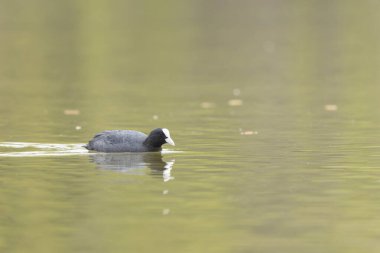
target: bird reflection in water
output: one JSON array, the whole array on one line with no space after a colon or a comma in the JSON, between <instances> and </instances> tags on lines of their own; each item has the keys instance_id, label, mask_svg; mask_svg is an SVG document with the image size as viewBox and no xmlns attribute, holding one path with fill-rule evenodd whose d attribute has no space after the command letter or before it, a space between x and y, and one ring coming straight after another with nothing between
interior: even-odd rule
<instances>
[{"instance_id":1,"label":"bird reflection in water","mask_svg":"<svg viewBox=\"0 0 380 253\"><path fill-rule=\"evenodd\" d=\"M161 153L157 152L152 153L146 152L148 153L93 153L90 157L90 161L96 164L100 169L109 170L136 175L146 175L146 168L150 168L152 176L161 176L165 182L174 179L171 175L171 171L173 167L175 161L173 158L171 161L167 162L164 161Z\"/></svg>"}]
</instances>

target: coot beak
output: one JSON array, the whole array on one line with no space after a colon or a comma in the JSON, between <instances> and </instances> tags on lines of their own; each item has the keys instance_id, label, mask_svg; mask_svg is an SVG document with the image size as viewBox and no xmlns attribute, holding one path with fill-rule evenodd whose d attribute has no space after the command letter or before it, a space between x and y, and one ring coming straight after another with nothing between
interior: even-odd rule
<instances>
[{"instance_id":1,"label":"coot beak","mask_svg":"<svg viewBox=\"0 0 380 253\"><path fill-rule=\"evenodd\" d=\"M175 146L175 144L173 140L169 137L165 139L166 143L171 144L169 145Z\"/></svg>"}]
</instances>

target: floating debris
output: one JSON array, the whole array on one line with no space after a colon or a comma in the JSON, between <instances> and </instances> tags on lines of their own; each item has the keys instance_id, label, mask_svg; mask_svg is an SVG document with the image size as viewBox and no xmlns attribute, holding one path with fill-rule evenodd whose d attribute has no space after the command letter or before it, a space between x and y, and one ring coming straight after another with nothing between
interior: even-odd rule
<instances>
[{"instance_id":1,"label":"floating debris","mask_svg":"<svg viewBox=\"0 0 380 253\"><path fill-rule=\"evenodd\" d=\"M75 129L79 131L80 130L83 128L80 126L76 126Z\"/></svg>"},{"instance_id":2,"label":"floating debris","mask_svg":"<svg viewBox=\"0 0 380 253\"><path fill-rule=\"evenodd\" d=\"M228 104L231 106L241 106L243 103L243 101L239 99L232 99L228 101Z\"/></svg>"},{"instance_id":3,"label":"floating debris","mask_svg":"<svg viewBox=\"0 0 380 253\"><path fill-rule=\"evenodd\" d=\"M77 109L65 109L63 113L66 115L79 115L80 113L81 112Z\"/></svg>"},{"instance_id":4,"label":"floating debris","mask_svg":"<svg viewBox=\"0 0 380 253\"><path fill-rule=\"evenodd\" d=\"M240 134L243 135L257 135L258 133L258 131L241 131Z\"/></svg>"},{"instance_id":5,"label":"floating debris","mask_svg":"<svg viewBox=\"0 0 380 253\"><path fill-rule=\"evenodd\" d=\"M334 104L326 104L328 105L324 105L326 106L324 107L326 111L337 111L338 110L338 106Z\"/></svg>"},{"instance_id":6,"label":"floating debris","mask_svg":"<svg viewBox=\"0 0 380 253\"><path fill-rule=\"evenodd\" d=\"M162 214L163 215L168 215L170 213L170 209L163 209Z\"/></svg>"},{"instance_id":7,"label":"floating debris","mask_svg":"<svg viewBox=\"0 0 380 253\"><path fill-rule=\"evenodd\" d=\"M157 115L153 115L153 120L158 120L159 118L159 116Z\"/></svg>"},{"instance_id":8,"label":"floating debris","mask_svg":"<svg viewBox=\"0 0 380 253\"><path fill-rule=\"evenodd\" d=\"M236 88L234 89L233 90L233 95L235 96L239 96L241 93L240 89Z\"/></svg>"},{"instance_id":9,"label":"floating debris","mask_svg":"<svg viewBox=\"0 0 380 253\"><path fill-rule=\"evenodd\" d=\"M215 104L211 102L202 102L201 105L202 108L207 109L214 108L215 106Z\"/></svg>"}]
</instances>

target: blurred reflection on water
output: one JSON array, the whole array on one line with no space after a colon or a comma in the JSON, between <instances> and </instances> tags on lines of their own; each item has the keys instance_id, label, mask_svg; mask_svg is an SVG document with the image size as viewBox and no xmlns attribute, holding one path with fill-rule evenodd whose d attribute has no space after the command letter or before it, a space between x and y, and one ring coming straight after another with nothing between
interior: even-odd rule
<instances>
[{"instance_id":1,"label":"blurred reflection on water","mask_svg":"<svg viewBox=\"0 0 380 253\"><path fill-rule=\"evenodd\" d=\"M175 161L174 159L169 162L163 161L163 157L160 152L152 153L146 152L148 153L94 153L89 157L90 161L98 165L98 167L102 169L138 175L146 175L146 168L150 168L152 175L162 175L164 182L174 179L171 175L171 171L173 167Z\"/></svg>"}]
</instances>

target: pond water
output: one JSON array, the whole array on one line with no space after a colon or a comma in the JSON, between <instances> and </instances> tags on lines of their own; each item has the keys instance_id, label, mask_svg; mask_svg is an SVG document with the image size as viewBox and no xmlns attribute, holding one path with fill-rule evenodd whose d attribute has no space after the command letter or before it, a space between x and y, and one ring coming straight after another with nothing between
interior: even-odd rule
<instances>
[{"instance_id":1,"label":"pond water","mask_svg":"<svg viewBox=\"0 0 380 253\"><path fill-rule=\"evenodd\" d=\"M119 1L13 1L0 0L0 252L235 252L380 252L380 100L379 1L275 1ZM108 129L135 129L146 133L157 126L169 128L176 147L166 146L162 153L134 154L114 154L90 153L81 146L96 133Z\"/></svg>"}]
</instances>

